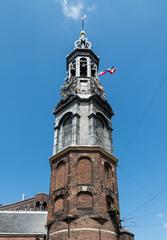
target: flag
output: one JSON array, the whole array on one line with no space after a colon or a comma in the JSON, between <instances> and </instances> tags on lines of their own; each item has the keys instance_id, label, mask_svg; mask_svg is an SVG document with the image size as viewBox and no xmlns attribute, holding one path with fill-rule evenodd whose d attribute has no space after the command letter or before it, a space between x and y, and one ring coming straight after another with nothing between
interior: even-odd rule
<instances>
[{"instance_id":1,"label":"flag","mask_svg":"<svg viewBox=\"0 0 167 240\"><path fill-rule=\"evenodd\" d=\"M112 74L116 71L115 67L111 67L110 69L107 69L99 73L98 76L100 76L105 75L108 71L111 75Z\"/></svg>"}]
</instances>

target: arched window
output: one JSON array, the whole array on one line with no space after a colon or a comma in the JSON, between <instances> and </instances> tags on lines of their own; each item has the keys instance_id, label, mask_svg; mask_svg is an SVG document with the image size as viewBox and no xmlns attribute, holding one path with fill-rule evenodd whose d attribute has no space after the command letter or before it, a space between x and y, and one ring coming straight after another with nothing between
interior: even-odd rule
<instances>
[{"instance_id":1,"label":"arched window","mask_svg":"<svg viewBox=\"0 0 167 240\"><path fill-rule=\"evenodd\" d=\"M40 202L38 202L40 201L36 202L35 209L36 211L40 211Z\"/></svg>"},{"instance_id":2,"label":"arched window","mask_svg":"<svg viewBox=\"0 0 167 240\"><path fill-rule=\"evenodd\" d=\"M63 210L64 201L63 196L59 196L59 197L55 199L54 212L57 212Z\"/></svg>"},{"instance_id":3,"label":"arched window","mask_svg":"<svg viewBox=\"0 0 167 240\"><path fill-rule=\"evenodd\" d=\"M47 209L47 203L45 202L43 202L42 209L42 211L46 211Z\"/></svg>"},{"instance_id":4,"label":"arched window","mask_svg":"<svg viewBox=\"0 0 167 240\"><path fill-rule=\"evenodd\" d=\"M83 77L87 77L87 59L85 58L81 58L80 61L80 76Z\"/></svg>"},{"instance_id":5,"label":"arched window","mask_svg":"<svg viewBox=\"0 0 167 240\"><path fill-rule=\"evenodd\" d=\"M45 202L38 202L40 201L36 202L35 209L37 211L45 211L47 206L47 203Z\"/></svg>"},{"instance_id":6,"label":"arched window","mask_svg":"<svg viewBox=\"0 0 167 240\"><path fill-rule=\"evenodd\" d=\"M106 187L111 189L112 187L112 168L110 164L106 162L105 161L104 167L104 171L105 185Z\"/></svg>"},{"instance_id":7,"label":"arched window","mask_svg":"<svg viewBox=\"0 0 167 240\"><path fill-rule=\"evenodd\" d=\"M77 208L86 209L91 208L93 207L93 203L92 194L88 192L80 192L77 197Z\"/></svg>"},{"instance_id":8,"label":"arched window","mask_svg":"<svg viewBox=\"0 0 167 240\"><path fill-rule=\"evenodd\" d=\"M72 143L72 114L73 116L72 112L67 112L69 113L64 114L60 120L57 126L57 151L59 151L68 146Z\"/></svg>"},{"instance_id":9,"label":"arched window","mask_svg":"<svg viewBox=\"0 0 167 240\"><path fill-rule=\"evenodd\" d=\"M56 170L56 190L64 187L65 185L65 163L62 161L57 165Z\"/></svg>"},{"instance_id":10,"label":"arched window","mask_svg":"<svg viewBox=\"0 0 167 240\"><path fill-rule=\"evenodd\" d=\"M66 118L63 124L63 147L65 147L71 144L72 142L72 119L73 118L69 117L67 118Z\"/></svg>"},{"instance_id":11,"label":"arched window","mask_svg":"<svg viewBox=\"0 0 167 240\"><path fill-rule=\"evenodd\" d=\"M94 77L96 76L96 66L94 62L92 60L91 63L91 76Z\"/></svg>"},{"instance_id":12,"label":"arched window","mask_svg":"<svg viewBox=\"0 0 167 240\"><path fill-rule=\"evenodd\" d=\"M97 117L96 122L96 140L98 145L102 145L103 147L104 143L104 124L101 118Z\"/></svg>"},{"instance_id":13,"label":"arched window","mask_svg":"<svg viewBox=\"0 0 167 240\"><path fill-rule=\"evenodd\" d=\"M75 60L71 63L70 68L70 70L71 76L75 76L76 74L76 65Z\"/></svg>"},{"instance_id":14,"label":"arched window","mask_svg":"<svg viewBox=\"0 0 167 240\"><path fill-rule=\"evenodd\" d=\"M80 159L79 158L78 165L78 169L77 174L78 180L78 184L86 185L88 184L92 184L92 173L93 175L92 167L92 163L90 159L85 157Z\"/></svg>"}]
</instances>

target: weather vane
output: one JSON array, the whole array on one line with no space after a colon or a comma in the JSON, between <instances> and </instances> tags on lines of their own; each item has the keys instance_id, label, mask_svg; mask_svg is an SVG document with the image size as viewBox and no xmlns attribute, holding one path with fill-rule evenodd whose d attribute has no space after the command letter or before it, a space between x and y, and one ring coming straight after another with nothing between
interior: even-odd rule
<instances>
[{"instance_id":1,"label":"weather vane","mask_svg":"<svg viewBox=\"0 0 167 240\"><path fill-rule=\"evenodd\" d=\"M84 20L86 19L86 15L85 13L82 17L81 15L81 30L84 31L85 25L85 21Z\"/></svg>"}]
</instances>

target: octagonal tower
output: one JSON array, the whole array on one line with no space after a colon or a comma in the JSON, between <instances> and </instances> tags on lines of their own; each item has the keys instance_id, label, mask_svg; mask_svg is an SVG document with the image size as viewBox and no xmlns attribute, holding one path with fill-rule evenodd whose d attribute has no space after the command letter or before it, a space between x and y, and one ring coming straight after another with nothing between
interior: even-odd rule
<instances>
[{"instance_id":1,"label":"octagonal tower","mask_svg":"<svg viewBox=\"0 0 167 240\"><path fill-rule=\"evenodd\" d=\"M117 159L113 156L112 145L112 128L111 119L113 115L112 109L105 98L105 92L99 81L98 76L99 59L91 49L91 44L86 37L84 31L81 31L79 39L75 43L74 51L67 57L66 66L67 64L67 74L64 85L61 90L62 98L54 110L55 117L54 139L53 154L50 160L51 171L50 194L50 198L48 210L48 238L52 240L98 240L118 240L133 240L133 234L126 231L121 228L120 221L117 180L116 170L117 164Z\"/></svg>"}]
</instances>

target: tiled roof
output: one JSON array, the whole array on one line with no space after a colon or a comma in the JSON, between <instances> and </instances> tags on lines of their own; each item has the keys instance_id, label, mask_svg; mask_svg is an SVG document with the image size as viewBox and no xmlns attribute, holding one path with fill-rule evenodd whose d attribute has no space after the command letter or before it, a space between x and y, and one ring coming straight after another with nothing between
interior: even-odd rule
<instances>
[{"instance_id":1,"label":"tiled roof","mask_svg":"<svg viewBox=\"0 0 167 240\"><path fill-rule=\"evenodd\" d=\"M48 212L41 212L33 211L35 212L17 211L0 211L0 235L5 234L26 234L24 235L29 234L46 234L47 213Z\"/></svg>"}]
</instances>

